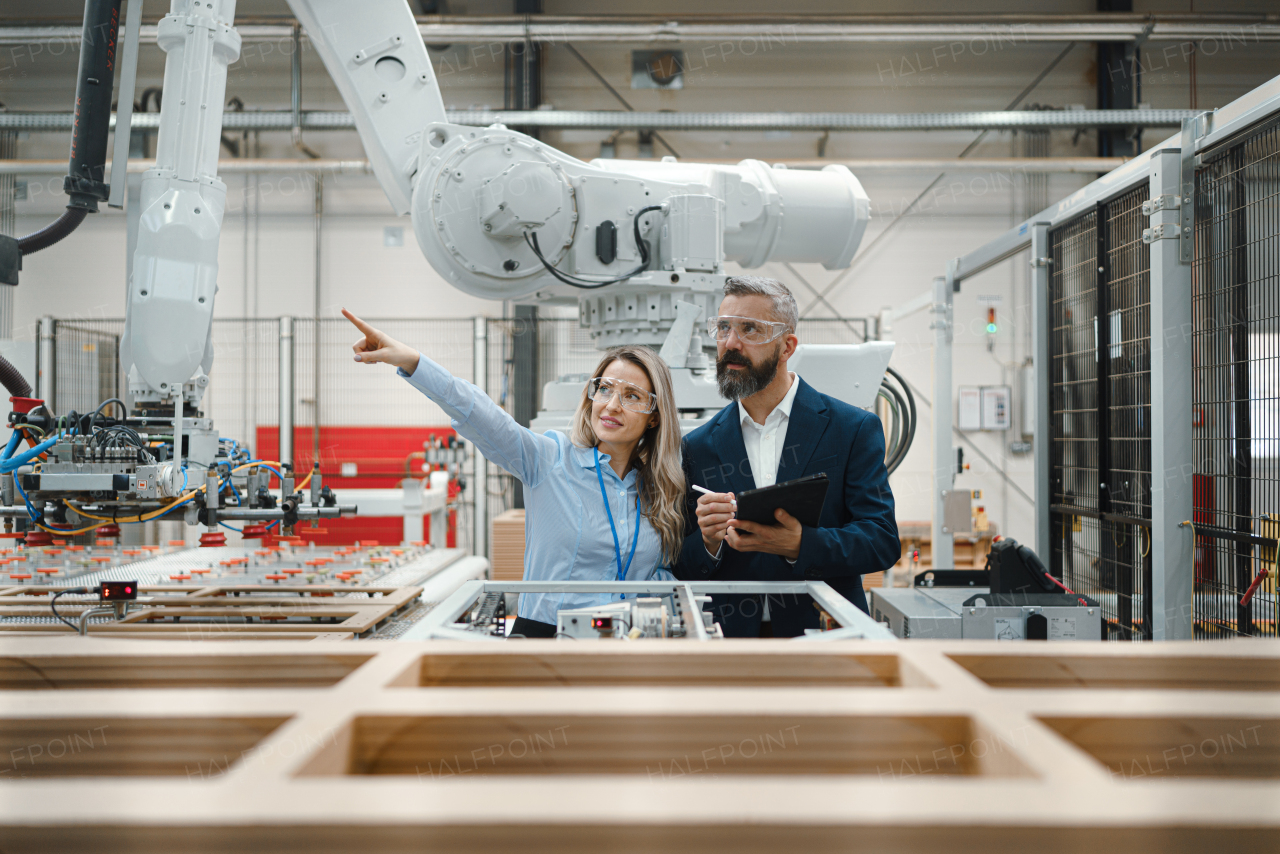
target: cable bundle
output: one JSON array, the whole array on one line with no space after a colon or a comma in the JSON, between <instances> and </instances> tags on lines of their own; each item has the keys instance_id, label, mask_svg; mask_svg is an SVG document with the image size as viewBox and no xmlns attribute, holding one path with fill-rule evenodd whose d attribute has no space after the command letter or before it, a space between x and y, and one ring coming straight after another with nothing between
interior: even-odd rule
<instances>
[{"instance_id":1,"label":"cable bundle","mask_svg":"<svg viewBox=\"0 0 1280 854\"><path fill-rule=\"evenodd\" d=\"M890 432L887 444L885 465L891 475L903 462L913 442L917 425L917 413L915 401L908 384L902 376L890 367L886 367L886 376L882 382L878 396L886 401L890 412Z\"/></svg>"}]
</instances>

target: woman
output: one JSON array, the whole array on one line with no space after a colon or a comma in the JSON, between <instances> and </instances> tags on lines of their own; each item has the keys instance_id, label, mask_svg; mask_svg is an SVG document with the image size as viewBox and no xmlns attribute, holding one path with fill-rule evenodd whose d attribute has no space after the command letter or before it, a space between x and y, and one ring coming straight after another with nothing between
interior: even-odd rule
<instances>
[{"instance_id":1,"label":"woman","mask_svg":"<svg viewBox=\"0 0 1280 854\"><path fill-rule=\"evenodd\" d=\"M573 420L572 439L552 430L541 436L521 426L472 383L452 377L444 368L413 349L376 330L344 309L343 313L364 335L354 346L356 362L392 364L412 384L445 410L455 430L489 459L516 476L525 486L526 516L525 581L671 580L667 567L676 561L683 541L685 480L680 463L681 436L669 369L655 352L645 347L620 347L607 352L588 382ZM619 598L609 594L522 593L512 636L555 637L558 610L599 606Z\"/></svg>"}]
</instances>

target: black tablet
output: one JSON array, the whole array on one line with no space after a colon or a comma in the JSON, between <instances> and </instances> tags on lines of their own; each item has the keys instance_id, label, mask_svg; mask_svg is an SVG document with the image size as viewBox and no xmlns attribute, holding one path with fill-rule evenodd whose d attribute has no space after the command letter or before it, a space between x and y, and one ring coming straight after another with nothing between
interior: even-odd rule
<instances>
[{"instance_id":1,"label":"black tablet","mask_svg":"<svg viewBox=\"0 0 1280 854\"><path fill-rule=\"evenodd\" d=\"M782 508L806 526L817 527L830 480L824 472L765 487L736 494L737 506L736 518L767 525L777 525L775 510Z\"/></svg>"}]
</instances>

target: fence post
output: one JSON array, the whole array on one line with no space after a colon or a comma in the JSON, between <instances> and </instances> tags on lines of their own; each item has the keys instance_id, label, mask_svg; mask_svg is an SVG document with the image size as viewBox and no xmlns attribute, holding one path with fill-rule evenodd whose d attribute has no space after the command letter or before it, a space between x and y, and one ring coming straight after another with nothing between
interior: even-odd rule
<instances>
[{"instance_id":1,"label":"fence post","mask_svg":"<svg viewBox=\"0 0 1280 854\"><path fill-rule=\"evenodd\" d=\"M55 374L55 348L54 344L55 320L50 316L43 316L39 322L39 337L37 393L40 398L44 400L49 410L54 412Z\"/></svg>"},{"instance_id":2,"label":"fence post","mask_svg":"<svg viewBox=\"0 0 1280 854\"><path fill-rule=\"evenodd\" d=\"M294 418L294 323L292 317L282 316L279 320L279 427L279 463L284 464L291 464L293 460Z\"/></svg>"},{"instance_id":3,"label":"fence post","mask_svg":"<svg viewBox=\"0 0 1280 854\"><path fill-rule=\"evenodd\" d=\"M1051 470L1052 438L1050 337L1052 333L1052 309L1050 297L1051 255L1048 223L1037 223L1032 226L1031 261L1033 365L1036 377L1034 444L1035 551L1046 565L1050 564L1053 544L1051 522Z\"/></svg>"},{"instance_id":4,"label":"fence post","mask_svg":"<svg viewBox=\"0 0 1280 854\"><path fill-rule=\"evenodd\" d=\"M476 556L488 557L488 462L473 444L473 474L474 522L473 551ZM483 317L474 317L474 354L473 358L474 384L482 391L488 394L488 364L487 319Z\"/></svg>"},{"instance_id":5,"label":"fence post","mask_svg":"<svg viewBox=\"0 0 1280 854\"><path fill-rule=\"evenodd\" d=\"M935 333L934 350L934 397L933 408L934 468L931 561L933 569L950 569L954 567L954 532L943 529L946 512L946 496L954 488L956 460L952 437L952 323L954 262L951 263L947 276L934 278L933 321L931 325Z\"/></svg>"},{"instance_id":6,"label":"fence post","mask_svg":"<svg viewBox=\"0 0 1280 854\"><path fill-rule=\"evenodd\" d=\"M1191 421L1192 401L1192 310L1191 265L1182 261L1182 247L1192 241L1194 235L1180 231L1182 209L1194 204L1194 195L1182 192L1181 153L1174 148L1157 152L1151 160L1150 199L1180 198L1180 208L1159 210L1152 216L1151 227L1172 222L1176 238L1153 240L1150 245L1151 441L1152 504L1151 531L1153 640L1186 640L1193 639L1194 535L1189 528L1179 529L1179 522L1192 519L1192 486L1186 464L1194 459Z\"/></svg>"}]
</instances>

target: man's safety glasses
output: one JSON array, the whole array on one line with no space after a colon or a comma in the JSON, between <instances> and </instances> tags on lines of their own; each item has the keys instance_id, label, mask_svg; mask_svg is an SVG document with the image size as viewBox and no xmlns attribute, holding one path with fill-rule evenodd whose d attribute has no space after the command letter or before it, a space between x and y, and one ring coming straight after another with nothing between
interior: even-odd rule
<instances>
[{"instance_id":1,"label":"man's safety glasses","mask_svg":"<svg viewBox=\"0 0 1280 854\"><path fill-rule=\"evenodd\" d=\"M783 323L736 316L719 316L708 321L707 329L710 336L720 341L727 339L731 331L735 332L740 341L755 344L768 343L783 335L787 330L787 324Z\"/></svg>"},{"instance_id":2,"label":"man's safety glasses","mask_svg":"<svg viewBox=\"0 0 1280 854\"><path fill-rule=\"evenodd\" d=\"M657 399L656 395L630 382L608 377L595 377L588 382L587 391L590 398L596 402L609 403L617 394L624 409L640 413L651 413L656 407Z\"/></svg>"}]
</instances>

